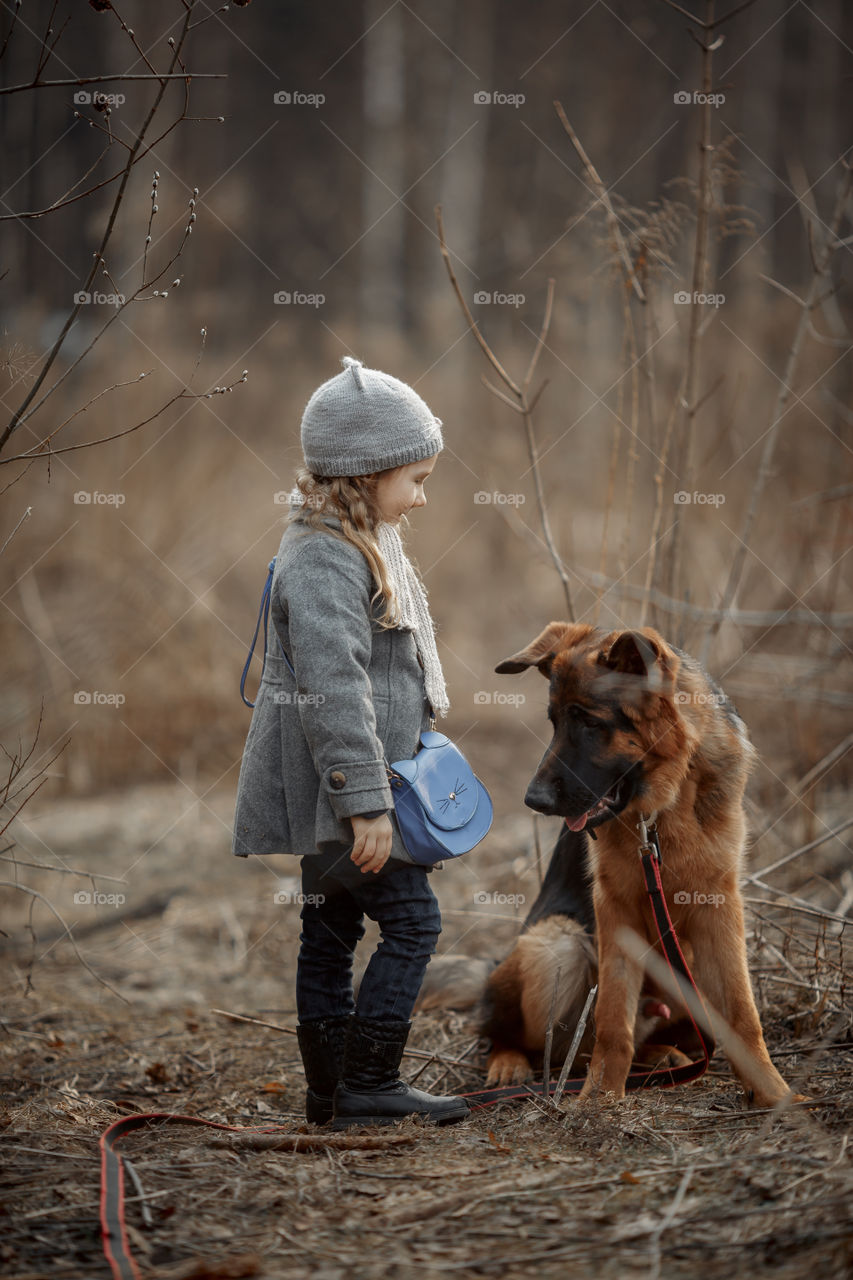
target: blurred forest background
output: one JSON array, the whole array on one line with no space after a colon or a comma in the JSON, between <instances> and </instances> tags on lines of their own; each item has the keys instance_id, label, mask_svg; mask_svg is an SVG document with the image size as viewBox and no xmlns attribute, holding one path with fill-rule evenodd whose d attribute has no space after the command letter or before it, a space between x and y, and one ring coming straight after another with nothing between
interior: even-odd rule
<instances>
[{"instance_id":1,"label":"blurred forest background","mask_svg":"<svg viewBox=\"0 0 853 1280\"><path fill-rule=\"evenodd\" d=\"M2 116L2 554L3 744L20 761L44 715L29 768L47 769L46 797L84 795L150 780L234 789L249 716L237 688L266 572L286 518L305 400L349 352L414 384L445 423L447 446L408 539L431 594L453 706L446 728L463 739L505 811L519 812L525 784L546 742L544 681L499 679L492 668L555 618L573 615L609 627L650 623L700 657L736 700L762 755L752 802L818 836L820 795L841 795L853 692L850 675L850 183L853 8L839 0L784 5L548 0L525 6L482 0L242 3L33 0L0 8ZM434 211L440 203L452 270L487 343L518 384L535 348L553 279L553 309L530 394L548 381L530 417L552 536L572 602L548 554L522 417L483 384L497 381L459 306L441 256ZM590 163L585 165L554 105L557 99Z\"/></svg>"}]
</instances>

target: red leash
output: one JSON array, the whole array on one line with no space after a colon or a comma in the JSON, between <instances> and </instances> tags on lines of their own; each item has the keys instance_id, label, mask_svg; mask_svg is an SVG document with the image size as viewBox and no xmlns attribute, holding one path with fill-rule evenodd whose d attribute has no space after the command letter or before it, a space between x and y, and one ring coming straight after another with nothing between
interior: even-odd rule
<instances>
[{"instance_id":1,"label":"red leash","mask_svg":"<svg viewBox=\"0 0 853 1280\"><path fill-rule=\"evenodd\" d=\"M100 1215L104 1253L116 1280L141 1280L141 1274L130 1251L124 1215L124 1173L122 1160L114 1145L126 1134L155 1122L201 1125L227 1131L269 1133L293 1129L284 1125L250 1126L230 1125L178 1113L134 1113L117 1121L100 1136L101 1182ZM691 993L704 1012L704 1006L682 952L667 909L660 876L660 848L655 825L644 826L645 842L640 848L643 871L661 945L666 959L682 990ZM650 1087L670 1087L696 1080L706 1072L715 1042L695 1021L688 1001L684 1000L688 1014L702 1046L702 1057L679 1067L630 1072L626 1081L626 1091ZM503 1102L542 1096L543 1083L532 1083L481 1090L459 1095L466 1098L472 1110ZM572 1077L563 1084L563 1092L576 1095L583 1087L586 1077ZM551 1097L557 1088L557 1081L549 1081L547 1093Z\"/></svg>"},{"instance_id":2,"label":"red leash","mask_svg":"<svg viewBox=\"0 0 853 1280\"><path fill-rule=\"evenodd\" d=\"M101 1152L101 1181L100 1216L104 1253L116 1280L141 1280L141 1275L129 1248L124 1215L124 1174L122 1158L115 1150L115 1144L126 1134L154 1122L202 1125L222 1130L245 1132L272 1133L285 1129L292 1133L292 1127L283 1125L251 1126L229 1125L197 1117L160 1112L131 1114L117 1121L102 1133L99 1144Z\"/></svg>"}]
</instances>

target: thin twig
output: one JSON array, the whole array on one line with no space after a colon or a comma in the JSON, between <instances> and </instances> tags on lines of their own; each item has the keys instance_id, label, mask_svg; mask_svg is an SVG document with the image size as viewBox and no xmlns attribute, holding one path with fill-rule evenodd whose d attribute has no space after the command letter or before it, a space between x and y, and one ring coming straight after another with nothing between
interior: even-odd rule
<instances>
[{"instance_id":1,"label":"thin twig","mask_svg":"<svg viewBox=\"0 0 853 1280\"><path fill-rule=\"evenodd\" d=\"M22 524L29 518L32 512L32 507L28 506L7 538L0 549L0 555L2 555Z\"/></svg>"},{"instance_id":2,"label":"thin twig","mask_svg":"<svg viewBox=\"0 0 853 1280\"><path fill-rule=\"evenodd\" d=\"M550 1078L550 1069L553 1034L557 998L561 973L561 967L557 966L555 974L546 1030L544 1046L542 1093L544 1097L548 1098L548 1089Z\"/></svg>"},{"instance_id":3,"label":"thin twig","mask_svg":"<svg viewBox=\"0 0 853 1280\"><path fill-rule=\"evenodd\" d=\"M120 185L108 217L99 248L93 256L92 265L81 293L89 291L112 235L138 150L159 108L169 83L161 78L159 90L135 140L122 176ZM68 333L75 321L82 305L82 301L75 303L29 391L0 436L0 452L19 426L28 407L32 402L58 355ZM187 35L192 10L190 5L186 12L182 29L172 51L172 58L167 76L173 73Z\"/></svg>"},{"instance_id":4,"label":"thin twig","mask_svg":"<svg viewBox=\"0 0 853 1280\"><path fill-rule=\"evenodd\" d=\"M641 302L646 302L646 296L635 273L622 232L606 187L566 116L561 103L555 99L554 106L557 115L584 166L598 198L603 205L606 213L608 228L628 279L635 294Z\"/></svg>"},{"instance_id":5,"label":"thin twig","mask_svg":"<svg viewBox=\"0 0 853 1280\"><path fill-rule=\"evenodd\" d=\"M543 534L550 557L562 584L569 620L575 620L569 579L556 547L550 525L541 476L532 418L533 411L542 392L542 387L530 398L529 394L530 384L542 350L546 346L553 308L554 280L549 278L543 320L525 376L520 387L509 375L481 333L463 295L452 265L444 234L441 206L437 204L435 212L439 244L451 284L466 320L479 345L511 396L512 400L486 380L489 390L520 413L523 418L530 465Z\"/></svg>"},{"instance_id":6,"label":"thin twig","mask_svg":"<svg viewBox=\"0 0 853 1280\"><path fill-rule=\"evenodd\" d=\"M118 73L58 80L40 80L33 82L0 88L0 96L45 88L79 86L102 83L110 81L146 81L155 80L159 81L195 79L227 79L227 73L192 73L188 72L168 73L156 73L150 74L136 74Z\"/></svg>"},{"instance_id":7,"label":"thin twig","mask_svg":"<svg viewBox=\"0 0 853 1280\"><path fill-rule=\"evenodd\" d=\"M522 397L522 391L513 380L503 367L483 337L463 295L452 266L444 235L441 206L437 204L435 211L440 248L451 283L469 327L473 333L486 357L507 387L513 392L520 401Z\"/></svg>"},{"instance_id":8,"label":"thin twig","mask_svg":"<svg viewBox=\"0 0 853 1280\"><path fill-rule=\"evenodd\" d=\"M107 981L94 970L79 950L73 936L71 929L53 905L44 895L33 889L22 884L10 881L0 880L0 888L5 887L27 894L44 903L61 924L64 930L60 938L67 937L71 944L77 957L90 974L124 1003L128 1005L132 1003Z\"/></svg>"},{"instance_id":9,"label":"thin twig","mask_svg":"<svg viewBox=\"0 0 853 1280\"><path fill-rule=\"evenodd\" d=\"M592 1006L598 991L598 984L595 984L588 993L585 1004L577 1024L572 1041L561 1071L553 1098L554 1106L558 1105L570 1072L573 1066L586 1026Z\"/></svg>"},{"instance_id":10,"label":"thin twig","mask_svg":"<svg viewBox=\"0 0 853 1280\"><path fill-rule=\"evenodd\" d=\"M683 426L679 441L679 464L676 469L681 479L683 489L690 492L693 488L695 428L698 409L697 401L702 311L697 299L704 293L707 268L707 242L712 195L711 186L713 45L702 44L702 85L704 94L701 118L702 132L699 144L700 159L699 176L696 188L696 225L694 245L684 383L684 413ZM670 591L677 596L683 589L680 579L681 537L683 530L680 508L676 506L669 549L670 565ZM714 0L705 0L705 29L710 31L714 16Z\"/></svg>"},{"instance_id":11,"label":"thin twig","mask_svg":"<svg viewBox=\"0 0 853 1280\"><path fill-rule=\"evenodd\" d=\"M153 1216L140 1180L133 1163L123 1154L120 1158L124 1171L128 1175L136 1190L142 1216L145 1227L153 1226Z\"/></svg>"}]
</instances>

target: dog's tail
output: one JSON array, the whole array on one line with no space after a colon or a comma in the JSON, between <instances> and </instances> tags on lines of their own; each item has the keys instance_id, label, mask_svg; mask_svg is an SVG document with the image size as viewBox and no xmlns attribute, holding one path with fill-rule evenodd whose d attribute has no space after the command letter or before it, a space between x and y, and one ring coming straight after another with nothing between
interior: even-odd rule
<instances>
[{"instance_id":1,"label":"dog's tail","mask_svg":"<svg viewBox=\"0 0 853 1280\"><path fill-rule=\"evenodd\" d=\"M518 938L512 951L487 983L486 1010L483 1032L496 1040L502 1041L511 1027L525 1048L542 1048L552 1007L555 1014L555 1058L559 1047L565 1053L590 987L595 981L595 943L579 923L564 916L555 915L537 922L529 931Z\"/></svg>"},{"instance_id":2,"label":"dog's tail","mask_svg":"<svg viewBox=\"0 0 853 1280\"><path fill-rule=\"evenodd\" d=\"M497 965L497 960L477 958L461 955L446 955L431 958L415 1007L416 1012L444 1009L462 1011L480 1009L488 977Z\"/></svg>"}]
</instances>

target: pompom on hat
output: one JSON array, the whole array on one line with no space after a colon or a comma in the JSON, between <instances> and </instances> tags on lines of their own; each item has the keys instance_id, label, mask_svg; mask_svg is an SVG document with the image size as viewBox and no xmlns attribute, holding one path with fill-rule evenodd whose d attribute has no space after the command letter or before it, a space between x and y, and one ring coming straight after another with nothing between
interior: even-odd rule
<instances>
[{"instance_id":1,"label":"pompom on hat","mask_svg":"<svg viewBox=\"0 0 853 1280\"><path fill-rule=\"evenodd\" d=\"M366 368L358 359L343 357L344 370L318 387L309 400L302 417L301 440L305 464L312 473L321 476L352 476L369 474L416 462L437 455L443 447L442 425L419 395L407 384L383 372Z\"/></svg>"}]
</instances>

